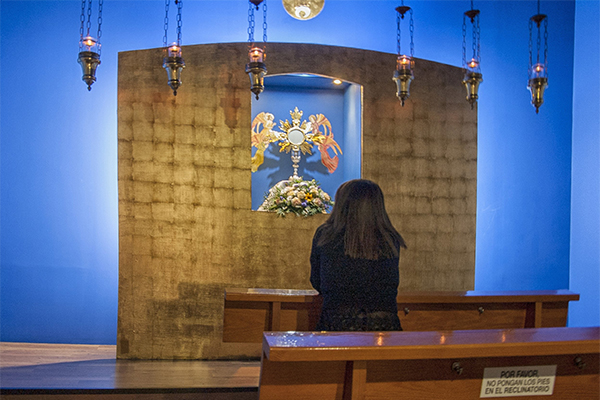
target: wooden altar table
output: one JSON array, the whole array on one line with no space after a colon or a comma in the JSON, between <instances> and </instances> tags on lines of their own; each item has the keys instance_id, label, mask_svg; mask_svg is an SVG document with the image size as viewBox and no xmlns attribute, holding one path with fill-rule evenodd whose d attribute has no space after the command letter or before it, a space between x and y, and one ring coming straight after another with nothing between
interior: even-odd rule
<instances>
[{"instance_id":1,"label":"wooden altar table","mask_svg":"<svg viewBox=\"0 0 600 400\"><path fill-rule=\"evenodd\" d=\"M340 400L376 399L447 400L511 397L522 399L540 399L539 394L554 400L597 400L600 396L600 327L588 328L549 328L422 332L265 332L259 389L259 400L335 399Z\"/></svg>"},{"instance_id":2,"label":"wooden altar table","mask_svg":"<svg viewBox=\"0 0 600 400\"><path fill-rule=\"evenodd\" d=\"M566 326L569 301L579 301L579 295L566 290L554 291L446 291L400 292L397 298L399 315L403 329L409 331L536 328L545 327L562 327ZM263 331L313 331L320 313L321 298L315 290L255 289L225 289L223 342L262 343Z\"/></svg>"}]
</instances>

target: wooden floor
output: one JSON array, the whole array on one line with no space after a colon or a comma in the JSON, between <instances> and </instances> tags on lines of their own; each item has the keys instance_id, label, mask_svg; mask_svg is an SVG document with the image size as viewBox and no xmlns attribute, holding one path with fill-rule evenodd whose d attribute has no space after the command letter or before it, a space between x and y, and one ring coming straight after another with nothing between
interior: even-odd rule
<instances>
[{"instance_id":1,"label":"wooden floor","mask_svg":"<svg viewBox=\"0 0 600 400\"><path fill-rule=\"evenodd\" d=\"M256 399L260 369L260 361L164 361L116 360L116 346L98 345L73 345L20 343L0 342L0 395L7 400L25 395L29 398L48 398L57 399L56 394L80 398L147 399L212 399L216 400L243 399Z\"/></svg>"}]
</instances>

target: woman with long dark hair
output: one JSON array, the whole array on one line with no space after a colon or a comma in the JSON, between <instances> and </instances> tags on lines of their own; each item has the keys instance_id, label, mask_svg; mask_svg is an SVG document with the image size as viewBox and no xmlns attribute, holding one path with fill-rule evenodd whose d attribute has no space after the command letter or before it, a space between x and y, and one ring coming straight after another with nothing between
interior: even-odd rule
<instances>
[{"instance_id":1,"label":"woman with long dark hair","mask_svg":"<svg viewBox=\"0 0 600 400\"><path fill-rule=\"evenodd\" d=\"M406 248L404 240L391 223L385 209L383 193L377 184L368 180L359 179L346 182L339 187L336 193L334 207L328 220L318 228L314 235L311 254L311 284L323 297L322 311L316 329L327 331L378 331L401 330L396 301L399 278L399 253L401 247Z\"/></svg>"}]
</instances>

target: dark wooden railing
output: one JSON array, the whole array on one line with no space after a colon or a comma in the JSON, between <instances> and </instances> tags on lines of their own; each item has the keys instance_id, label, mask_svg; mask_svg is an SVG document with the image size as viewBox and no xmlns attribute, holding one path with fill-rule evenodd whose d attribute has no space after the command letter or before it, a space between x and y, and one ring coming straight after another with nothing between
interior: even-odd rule
<instances>
[{"instance_id":1,"label":"dark wooden railing","mask_svg":"<svg viewBox=\"0 0 600 400\"><path fill-rule=\"evenodd\" d=\"M426 331L449 330L537 328L544 327L562 327L566 326L569 301L579 301L579 295L566 290L548 291L443 291L403 292L399 294L397 299L400 320L404 331ZM226 289L225 296L223 342L231 342L262 343L263 331L313 331L320 312L321 299L317 292L311 290L259 289Z\"/></svg>"}]
</instances>

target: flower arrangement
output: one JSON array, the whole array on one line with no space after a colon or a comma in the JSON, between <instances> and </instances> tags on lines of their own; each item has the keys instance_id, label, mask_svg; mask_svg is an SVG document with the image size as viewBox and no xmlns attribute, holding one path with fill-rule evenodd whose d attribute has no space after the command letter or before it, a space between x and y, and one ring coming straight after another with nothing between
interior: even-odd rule
<instances>
[{"instance_id":1,"label":"flower arrangement","mask_svg":"<svg viewBox=\"0 0 600 400\"><path fill-rule=\"evenodd\" d=\"M328 212L333 203L330 197L319 185L315 180L307 181L303 180L302 177L293 176L286 180L280 182L271 188L265 195L265 200L259 208L260 211L276 212L280 216L285 217L286 214L293 213L299 216L307 217L313 215Z\"/></svg>"}]
</instances>

